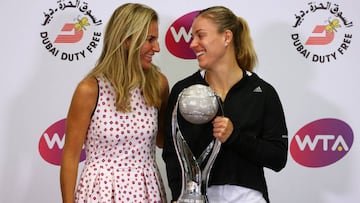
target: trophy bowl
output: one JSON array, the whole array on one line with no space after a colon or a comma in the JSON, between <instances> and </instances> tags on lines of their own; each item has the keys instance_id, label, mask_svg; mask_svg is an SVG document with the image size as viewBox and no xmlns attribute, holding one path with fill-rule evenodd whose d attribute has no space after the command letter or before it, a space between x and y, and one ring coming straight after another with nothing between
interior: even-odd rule
<instances>
[{"instance_id":1,"label":"trophy bowl","mask_svg":"<svg viewBox=\"0 0 360 203\"><path fill-rule=\"evenodd\" d=\"M181 92L179 100L179 110L184 119L191 123L196 124L203 124L208 122L214 118L218 111L219 106L216 96L215 92L208 86L200 84L196 84L186 88Z\"/></svg>"}]
</instances>

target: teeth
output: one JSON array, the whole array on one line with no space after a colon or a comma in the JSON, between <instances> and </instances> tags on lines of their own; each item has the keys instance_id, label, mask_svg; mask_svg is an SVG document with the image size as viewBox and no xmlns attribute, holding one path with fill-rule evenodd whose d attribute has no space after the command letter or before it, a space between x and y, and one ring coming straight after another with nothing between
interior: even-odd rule
<instances>
[{"instance_id":1,"label":"teeth","mask_svg":"<svg viewBox=\"0 0 360 203\"><path fill-rule=\"evenodd\" d=\"M196 53L196 56L198 57L204 54L204 52L200 52Z\"/></svg>"}]
</instances>

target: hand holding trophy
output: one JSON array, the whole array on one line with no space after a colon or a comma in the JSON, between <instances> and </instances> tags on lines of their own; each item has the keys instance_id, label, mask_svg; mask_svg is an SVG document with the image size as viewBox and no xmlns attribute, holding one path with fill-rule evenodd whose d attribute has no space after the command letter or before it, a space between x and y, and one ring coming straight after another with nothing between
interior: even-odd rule
<instances>
[{"instance_id":1,"label":"hand holding trophy","mask_svg":"<svg viewBox=\"0 0 360 203\"><path fill-rule=\"evenodd\" d=\"M182 190L177 203L207 203L206 191L208 183L208 180L211 168L220 149L221 143L219 140L215 139L209 144L197 160L193 154L181 133L177 120L177 116L178 108L184 119L193 124L201 124L206 123L213 119L216 115L220 106L222 111L222 107L219 98L211 88L207 86L199 84L195 84L185 89L180 93L172 115L172 127L173 141L180 162L182 173ZM205 159L207 162L203 170L199 167Z\"/></svg>"}]
</instances>

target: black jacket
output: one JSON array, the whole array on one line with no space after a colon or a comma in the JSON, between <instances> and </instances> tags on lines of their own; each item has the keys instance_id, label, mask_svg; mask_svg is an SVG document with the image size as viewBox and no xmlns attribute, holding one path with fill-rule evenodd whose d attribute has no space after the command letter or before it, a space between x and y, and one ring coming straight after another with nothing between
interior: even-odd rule
<instances>
[{"instance_id":1,"label":"black jacket","mask_svg":"<svg viewBox=\"0 0 360 203\"><path fill-rule=\"evenodd\" d=\"M254 73L244 71L244 77L230 89L223 103L224 112L226 117L230 118L234 126L234 131L226 142L222 144L221 149L216 159L210 174L209 185L236 185L254 189L261 192L268 203L269 201L267 187L263 168L266 167L277 172L284 168L286 164L288 151L288 144L287 129L283 109L278 95L275 89L269 84L260 78ZM171 116L179 94L183 89L194 84L203 84L208 85L201 75L199 70L196 73L176 83L173 87L170 94L165 122L165 139L162 157L166 165L168 183L172 193L172 198L176 201L181 191L181 170L174 146L172 137L171 122ZM181 132L193 153L196 158L200 155L212 139L212 126L211 122L204 124L192 124L183 119L180 113L178 113L178 121Z\"/></svg>"}]
</instances>

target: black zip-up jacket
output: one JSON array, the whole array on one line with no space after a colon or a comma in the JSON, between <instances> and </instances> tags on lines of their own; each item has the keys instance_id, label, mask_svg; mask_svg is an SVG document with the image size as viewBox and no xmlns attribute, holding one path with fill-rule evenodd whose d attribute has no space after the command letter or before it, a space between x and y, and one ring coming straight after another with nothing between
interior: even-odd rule
<instances>
[{"instance_id":1,"label":"black zip-up jacket","mask_svg":"<svg viewBox=\"0 0 360 203\"><path fill-rule=\"evenodd\" d=\"M265 167L278 172L285 167L287 161L288 145L287 128L283 108L276 90L268 83L257 76L257 74L244 71L243 78L230 89L225 99L222 103L225 116L229 118L232 122L234 127L234 131L226 142L222 144L220 151L215 161L210 174L209 185L236 185L245 187L260 191L267 202L270 202L263 168ZM172 199L177 200L181 192L182 185L180 164L173 143L171 124L172 120L172 113L178 98L179 93L185 88L195 84L201 84L208 85L199 70L190 76L176 83L173 87L169 96L168 105L165 122L165 138L163 152L162 156L165 163L168 181L172 194ZM213 138L212 131L213 127L211 121L205 124L192 124L186 121L178 111L178 121L181 132L195 157L198 158L203 151Z\"/></svg>"}]
</instances>

